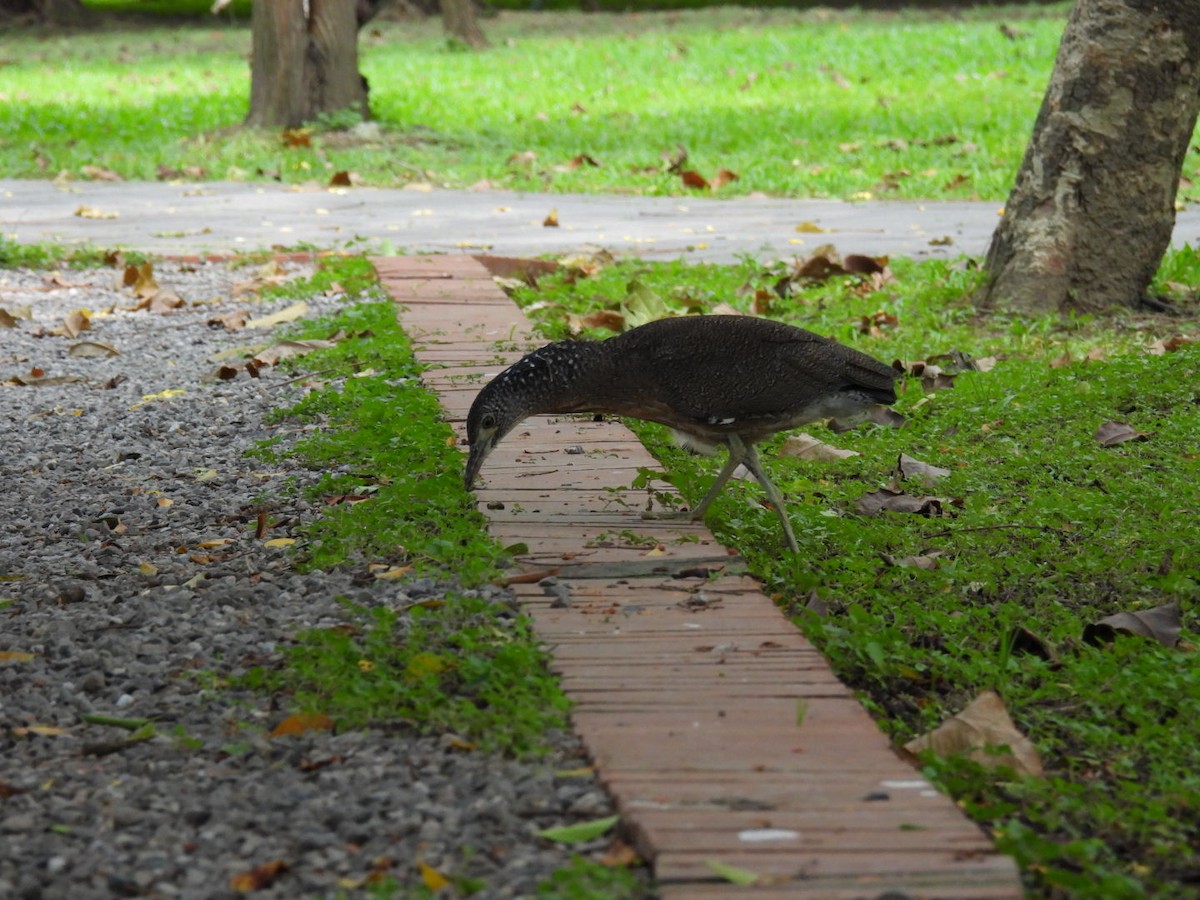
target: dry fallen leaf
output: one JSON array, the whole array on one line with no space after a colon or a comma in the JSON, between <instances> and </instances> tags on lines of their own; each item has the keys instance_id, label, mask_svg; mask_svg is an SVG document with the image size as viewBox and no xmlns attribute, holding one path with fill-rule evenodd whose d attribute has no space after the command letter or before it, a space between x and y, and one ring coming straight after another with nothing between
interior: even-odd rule
<instances>
[{"instance_id":1,"label":"dry fallen leaf","mask_svg":"<svg viewBox=\"0 0 1200 900\"><path fill-rule=\"evenodd\" d=\"M953 504L950 500L929 496L920 497L887 488L882 488L876 491L866 494L859 498L856 504L858 511L865 515L876 515L883 512L911 513L930 518L949 517L953 514L946 508Z\"/></svg>"},{"instance_id":2,"label":"dry fallen leaf","mask_svg":"<svg viewBox=\"0 0 1200 900\"><path fill-rule=\"evenodd\" d=\"M1084 627L1083 641L1095 645L1111 642L1117 633L1136 635L1156 640L1165 647L1172 648L1178 645L1181 627L1181 611L1177 601L1146 610L1116 613Z\"/></svg>"},{"instance_id":3,"label":"dry fallen leaf","mask_svg":"<svg viewBox=\"0 0 1200 900\"><path fill-rule=\"evenodd\" d=\"M1111 447L1125 442L1148 439L1149 434L1137 430L1126 424L1113 421L1109 421L1099 426L1094 436L1102 447Z\"/></svg>"},{"instance_id":4,"label":"dry fallen leaf","mask_svg":"<svg viewBox=\"0 0 1200 900\"><path fill-rule=\"evenodd\" d=\"M986 767L1008 766L1023 774L1040 777L1043 772L1040 756L1031 741L1017 729L999 695L992 691L984 691L959 713L949 718L935 729L904 744L904 750L916 754L929 749L939 756L965 755ZM997 751L998 747L1007 747L1009 752Z\"/></svg>"},{"instance_id":5,"label":"dry fallen leaf","mask_svg":"<svg viewBox=\"0 0 1200 900\"><path fill-rule=\"evenodd\" d=\"M830 461L861 455L856 451L834 447L819 440L806 433L801 433L787 438L778 451L778 455L817 461Z\"/></svg>"},{"instance_id":6,"label":"dry fallen leaf","mask_svg":"<svg viewBox=\"0 0 1200 900\"><path fill-rule=\"evenodd\" d=\"M309 307L305 301L297 301L287 307L269 315L248 320L244 326L248 328L264 328L287 322L293 321L306 315Z\"/></svg>"},{"instance_id":7,"label":"dry fallen leaf","mask_svg":"<svg viewBox=\"0 0 1200 900\"><path fill-rule=\"evenodd\" d=\"M115 212L107 211L103 211L97 208L86 205L80 205L73 214L77 217L102 220L109 220L118 218L119 214Z\"/></svg>"},{"instance_id":8,"label":"dry fallen leaf","mask_svg":"<svg viewBox=\"0 0 1200 900\"><path fill-rule=\"evenodd\" d=\"M684 170L679 173L682 182L684 186L692 189L703 190L710 188L710 182L703 176L694 170Z\"/></svg>"},{"instance_id":9,"label":"dry fallen leaf","mask_svg":"<svg viewBox=\"0 0 1200 900\"><path fill-rule=\"evenodd\" d=\"M547 215L543 221L543 227L560 227L557 210L556 208L552 208L548 215Z\"/></svg>"},{"instance_id":10,"label":"dry fallen leaf","mask_svg":"<svg viewBox=\"0 0 1200 900\"><path fill-rule=\"evenodd\" d=\"M905 454L900 454L897 464L896 472L901 479L916 478L931 486L937 479L950 475L950 470L929 464L916 459Z\"/></svg>"},{"instance_id":11,"label":"dry fallen leaf","mask_svg":"<svg viewBox=\"0 0 1200 900\"><path fill-rule=\"evenodd\" d=\"M270 733L270 737L292 736L299 735L311 730L332 730L334 722L329 716L320 713L310 712L300 712L287 717L277 724Z\"/></svg>"},{"instance_id":12,"label":"dry fallen leaf","mask_svg":"<svg viewBox=\"0 0 1200 900\"><path fill-rule=\"evenodd\" d=\"M1147 352L1153 355L1162 355L1169 352L1174 352L1190 344L1195 343L1195 339L1179 335L1168 338L1157 340L1147 348Z\"/></svg>"},{"instance_id":13,"label":"dry fallen leaf","mask_svg":"<svg viewBox=\"0 0 1200 900\"><path fill-rule=\"evenodd\" d=\"M68 352L71 357L84 358L110 357L120 355L120 351L110 344L96 341L83 341L70 346Z\"/></svg>"},{"instance_id":14,"label":"dry fallen leaf","mask_svg":"<svg viewBox=\"0 0 1200 900\"><path fill-rule=\"evenodd\" d=\"M260 865L248 871L236 874L231 877L229 883L232 890L245 893L264 889L271 886L280 876L288 871L288 864L283 860L277 859Z\"/></svg>"}]
</instances>

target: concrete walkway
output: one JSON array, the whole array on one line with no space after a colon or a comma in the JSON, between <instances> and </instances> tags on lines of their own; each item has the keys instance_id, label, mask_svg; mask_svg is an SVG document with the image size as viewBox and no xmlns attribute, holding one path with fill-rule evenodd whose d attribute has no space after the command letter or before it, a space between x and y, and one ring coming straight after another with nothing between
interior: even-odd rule
<instances>
[{"instance_id":1,"label":"concrete walkway","mask_svg":"<svg viewBox=\"0 0 1200 900\"><path fill-rule=\"evenodd\" d=\"M599 196L439 190L429 191L309 187L265 183L53 182L0 179L0 236L21 242L57 242L173 254L240 251L310 243L322 248L352 243L377 253L492 253L509 257L608 249L622 254L728 262L746 253L769 259L807 253L821 244L833 243L841 252L915 257L985 254L1001 205L993 202L863 202L761 198ZM1200 211L1185 211L1178 218L1174 242L1200 245ZM555 209L560 227L542 224Z\"/></svg>"}]
</instances>

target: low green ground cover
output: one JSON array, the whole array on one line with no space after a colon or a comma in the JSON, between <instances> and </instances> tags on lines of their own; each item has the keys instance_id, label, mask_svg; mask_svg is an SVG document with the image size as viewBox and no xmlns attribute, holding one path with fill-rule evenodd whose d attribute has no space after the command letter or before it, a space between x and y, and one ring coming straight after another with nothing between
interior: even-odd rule
<instances>
[{"instance_id":1,"label":"low green ground cover","mask_svg":"<svg viewBox=\"0 0 1200 900\"><path fill-rule=\"evenodd\" d=\"M436 20L372 23L360 37L361 68L369 80L378 130L338 130L352 122L336 116L319 123L305 141L237 130L249 104L248 26L219 19L198 27L103 28L84 34L13 31L0 36L4 73L0 96L8 113L0 121L0 170L10 177L274 179L325 184L339 170L373 185L475 185L556 191L689 193L665 157L687 150L685 167L714 182L722 168L739 176L711 193L722 196L758 191L788 196L1004 199L1013 180L1049 75L1067 9L1058 5L880 13L717 8L690 12L591 16L575 13L504 13L485 23L495 47L479 55L449 50Z\"/></svg>"},{"instance_id":2,"label":"low green ground cover","mask_svg":"<svg viewBox=\"0 0 1200 900\"><path fill-rule=\"evenodd\" d=\"M622 264L588 278L547 279L520 299L538 301L546 336L562 336L571 316L604 307L646 306L647 289L675 308L768 300L771 315L840 339L885 360L928 360L955 350L996 362L990 370L960 373L949 390L927 391L918 378L908 378L896 408L909 418L902 428L870 426L836 436L814 425L813 436L862 455L829 463L776 458L769 443L763 456L788 500L802 552L793 559L756 483L734 484L715 504L708 520L720 538L740 551L899 743L930 729L988 688L996 691L1045 760L1045 778L1024 778L956 761L928 761L929 769L1023 866L1029 886L1040 895L1191 896L1200 882L1200 756L1191 725L1200 714L1200 668L1193 645L1200 588L1200 445L1200 343L1154 348L1155 340L1184 334L1197 339L1196 320L1127 317L1117 321L978 317L966 298L979 274L961 263L897 261L894 279L872 288L853 278L834 279L781 298L773 291L784 270L750 262L734 267ZM1183 606L1184 642L1171 648L1134 636L1094 645L1083 640L1084 627L1118 611L1143 611L1172 601ZM901 452L950 471L931 486L909 479L895 486L911 494L939 498L941 515L859 512L858 499L890 483ZM701 497L720 462L679 451L658 426L635 424L690 502ZM1108 447L1096 438L1097 428L1110 420L1128 424L1145 437ZM1200 280L1200 259L1182 250L1164 266L1194 285Z\"/></svg>"}]
</instances>

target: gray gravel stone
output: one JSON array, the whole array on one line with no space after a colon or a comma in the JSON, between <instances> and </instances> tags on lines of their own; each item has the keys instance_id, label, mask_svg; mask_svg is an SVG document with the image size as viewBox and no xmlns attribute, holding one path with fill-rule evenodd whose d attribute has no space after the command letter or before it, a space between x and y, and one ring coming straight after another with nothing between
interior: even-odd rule
<instances>
[{"instance_id":1,"label":"gray gravel stone","mask_svg":"<svg viewBox=\"0 0 1200 900\"><path fill-rule=\"evenodd\" d=\"M274 657L298 630L344 621L339 595L367 605L401 605L448 589L432 578L363 585L346 572L292 572L287 554L247 538L265 496L280 532L323 513L284 484L310 484L318 473L245 456L257 441L279 433L267 415L304 389L273 369L214 380L215 352L264 339L207 325L211 318L250 306L234 289L249 274L225 266L158 263L155 277L186 300L185 306L165 314L130 310L136 301L110 270L68 271L53 282L42 272L0 270L0 307L30 306L33 317L0 332L0 577L0 649L35 654L31 661L0 663L0 797L0 898L235 897L230 877L276 859L287 871L252 896L266 900L350 896L381 859L400 884L419 884L418 861L484 881L484 898L526 897L576 851L535 838L538 829L612 813L606 797L592 781L553 774L585 764L574 737L558 735L556 753L532 764L454 750L437 737L419 738L389 730L267 739L269 728L283 715L263 696L212 687L208 672L227 677ZM155 719L158 737L120 748L128 732L82 721L88 713ZM72 311L89 309L92 328L73 338L54 333ZM70 348L86 339L114 346L115 356L72 356ZM345 298L309 297L312 314L333 311ZM46 380L34 387L15 384L40 370Z\"/></svg>"}]
</instances>

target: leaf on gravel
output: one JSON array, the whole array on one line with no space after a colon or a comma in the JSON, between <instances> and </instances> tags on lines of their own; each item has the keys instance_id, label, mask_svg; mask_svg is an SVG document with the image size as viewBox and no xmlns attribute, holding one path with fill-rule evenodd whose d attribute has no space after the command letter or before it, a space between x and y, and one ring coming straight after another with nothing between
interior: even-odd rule
<instances>
[{"instance_id":1,"label":"leaf on gravel","mask_svg":"<svg viewBox=\"0 0 1200 900\"><path fill-rule=\"evenodd\" d=\"M312 339L308 340L290 340L277 343L256 354L252 360L258 367L276 365L280 360L302 356L316 350L327 349L335 345L335 341L323 339Z\"/></svg>"},{"instance_id":2,"label":"leaf on gravel","mask_svg":"<svg viewBox=\"0 0 1200 900\"><path fill-rule=\"evenodd\" d=\"M245 327L248 317L247 311L242 310L238 310L222 315L213 317L207 320L206 324L211 327L221 327L231 331L238 331Z\"/></svg>"},{"instance_id":3,"label":"leaf on gravel","mask_svg":"<svg viewBox=\"0 0 1200 900\"><path fill-rule=\"evenodd\" d=\"M84 341L70 345L68 352L71 357L82 358L112 357L120 355L120 351L110 344L96 341Z\"/></svg>"},{"instance_id":4,"label":"leaf on gravel","mask_svg":"<svg viewBox=\"0 0 1200 900\"><path fill-rule=\"evenodd\" d=\"M806 433L801 433L787 438L780 448L777 455L816 461L831 461L861 455L856 451L840 448L825 443Z\"/></svg>"},{"instance_id":5,"label":"leaf on gravel","mask_svg":"<svg viewBox=\"0 0 1200 900\"><path fill-rule=\"evenodd\" d=\"M929 518L951 517L952 513L946 508L955 502L948 499L929 496L916 496L885 487L861 496L856 503L858 511L865 515L875 515L885 512L895 512L916 514Z\"/></svg>"},{"instance_id":6,"label":"leaf on gravel","mask_svg":"<svg viewBox=\"0 0 1200 900\"><path fill-rule=\"evenodd\" d=\"M85 205L81 205L73 212L76 217L101 220L109 220L118 218L119 214L115 212L101 210L95 207Z\"/></svg>"},{"instance_id":7,"label":"leaf on gravel","mask_svg":"<svg viewBox=\"0 0 1200 900\"><path fill-rule=\"evenodd\" d=\"M435 868L422 861L418 861L418 866L424 886L429 890L435 892L451 886L451 881L443 874Z\"/></svg>"},{"instance_id":8,"label":"leaf on gravel","mask_svg":"<svg viewBox=\"0 0 1200 900\"><path fill-rule=\"evenodd\" d=\"M139 266L127 265L122 274L122 281L125 286L131 288L136 296L146 299L150 298L160 288L153 274L153 266L149 261Z\"/></svg>"},{"instance_id":9,"label":"leaf on gravel","mask_svg":"<svg viewBox=\"0 0 1200 900\"><path fill-rule=\"evenodd\" d=\"M260 328L271 327L281 323L290 322L300 318L307 314L309 305L304 301L298 301L289 306L272 314L250 320L245 323L247 328Z\"/></svg>"},{"instance_id":10,"label":"leaf on gravel","mask_svg":"<svg viewBox=\"0 0 1200 900\"><path fill-rule=\"evenodd\" d=\"M535 833L540 837L560 843L581 843L593 840L606 833L616 825L619 820L618 814L600 819L545 829Z\"/></svg>"},{"instance_id":11,"label":"leaf on gravel","mask_svg":"<svg viewBox=\"0 0 1200 900\"><path fill-rule=\"evenodd\" d=\"M1082 639L1089 644L1098 645L1112 642L1117 633L1135 635L1156 640L1165 647L1172 648L1178 644L1181 630L1181 615L1180 606L1176 601L1147 610L1117 613L1085 626Z\"/></svg>"},{"instance_id":12,"label":"leaf on gravel","mask_svg":"<svg viewBox=\"0 0 1200 900\"><path fill-rule=\"evenodd\" d=\"M542 222L543 227L552 228L560 227L560 224L556 207L552 208Z\"/></svg>"},{"instance_id":13,"label":"leaf on gravel","mask_svg":"<svg viewBox=\"0 0 1200 900\"><path fill-rule=\"evenodd\" d=\"M9 328L17 327L20 320L32 320L32 308L27 305L14 305L4 307L0 307L0 327Z\"/></svg>"},{"instance_id":14,"label":"leaf on gravel","mask_svg":"<svg viewBox=\"0 0 1200 900\"><path fill-rule=\"evenodd\" d=\"M149 403L161 400L165 400L180 396L187 392L183 389L167 389L155 394L151 394L143 395L140 401L132 405L130 409L136 409Z\"/></svg>"},{"instance_id":15,"label":"leaf on gravel","mask_svg":"<svg viewBox=\"0 0 1200 900\"><path fill-rule=\"evenodd\" d=\"M73 339L79 336L79 334L91 328L91 320L90 313L83 309L77 309L66 316L60 329L56 329L53 333L61 334Z\"/></svg>"},{"instance_id":16,"label":"leaf on gravel","mask_svg":"<svg viewBox=\"0 0 1200 900\"><path fill-rule=\"evenodd\" d=\"M298 541L295 538L283 537L268 540L263 543L263 546L273 548L280 548L294 545Z\"/></svg>"},{"instance_id":17,"label":"leaf on gravel","mask_svg":"<svg viewBox=\"0 0 1200 900\"><path fill-rule=\"evenodd\" d=\"M914 755L929 749L940 757L964 755L989 768L1008 766L1023 774L1041 777L1043 769L1039 754L1031 741L1017 729L999 695L989 690L981 693L959 713L949 718L933 730L906 743L903 748Z\"/></svg>"},{"instance_id":18,"label":"leaf on gravel","mask_svg":"<svg viewBox=\"0 0 1200 900\"><path fill-rule=\"evenodd\" d=\"M52 376L45 374L44 370L35 367L27 374L10 376L3 384L10 386L48 386L82 382L88 380L82 376L72 374Z\"/></svg>"},{"instance_id":19,"label":"leaf on gravel","mask_svg":"<svg viewBox=\"0 0 1200 900\"><path fill-rule=\"evenodd\" d=\"M35 657L34 653L20 651L0 651L0 664L16 663L31 662Z\"/></svg>"},{"instance_id":20,"label":"leaf on gravel","mask_svg":"<svg viewBox=\"0 0 1200 900\"><path fill-rule=\"evenodd\" d=\"M746 886L756 884L759 880L760 876L753 871L741 868L713 859L709 859L704 862L716 875L733 884Z\"/></svg>"},{"instance_id":21,"label":"leaf on gravel","mask_svg":"<svg viewBox=\"0 0 1200 900\"><path fill-rule=\"evenodd\" d=\"M245 893L264 889L270 887L280 876L288 871L288 865L286 861L277 859L260 865L250 870L232 876L229 883L232 890Z\"/></svg>"},{"instance_id":22,"label":"leaf on gravel","mask_svg":"<svg viewBox=\"0 0 1200 900\"><path fill-rule=\"evenodd\" d=\"M950 470L929 464L916 459L905 454L900 454L895 472L901 479L916 478L928 485L934 484L937 480L950 474Z\"/></svg>"},{"instance_id":23,"label":"leaf on gravel","mask_svg":"<svg viewBox=\"0 0 1200 900\"><path fill-rule=\"evenodd\" d=\"M1099 426L1094 436L1101 446L1107 448L1131 441L1142 440L1148 440L1149 434L1139 431L1124 423L1110 421Z\"/></svg>"},{"instance_id":24,"label":"leaf on gravel","mask_svg":"<svg viewBox=\"0 0 1200 900\"><path fill-rule=\"evenodd\" d=\"M13 734L23 737L31 735L45 737L52 737L65 735L70 733L70 728L46 725L34 724L27 726L19 726L13 729Z\"/></svg>"},{"instance_id":25,"label":"leaf on gravel","mask_svg":"<svg viewBox=\"0 0 1200 900\"><path fill-rule=\"evenodd\" d=\"M334 725L333 720L325 714L312 712L300 712L287 717L277 724L268 735L273 738L299 735L312 730L331 730Z\"/></svg>"}]
</instances>

